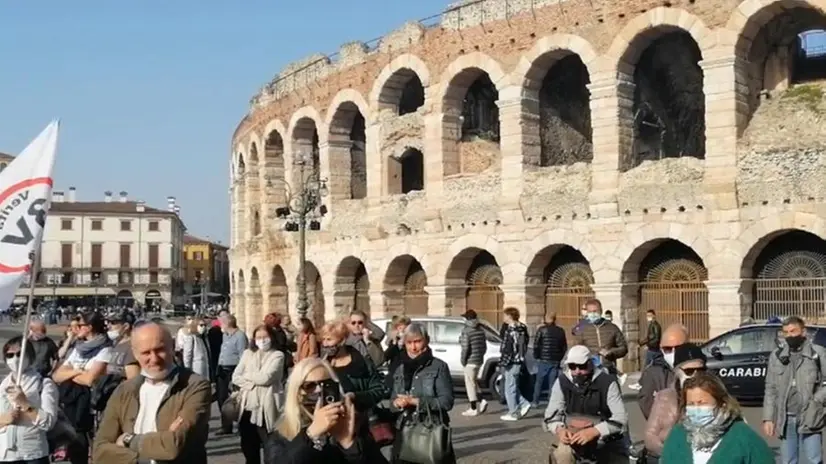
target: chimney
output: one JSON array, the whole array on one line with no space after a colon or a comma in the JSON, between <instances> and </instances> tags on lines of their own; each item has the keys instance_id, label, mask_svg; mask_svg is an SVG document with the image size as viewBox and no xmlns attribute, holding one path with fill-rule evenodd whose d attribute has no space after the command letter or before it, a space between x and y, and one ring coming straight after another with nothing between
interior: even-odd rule
<instances>
[{"instance_id":1,"label":"chimney","mask_svg":"<svg viewBox=\"0 0 826 464\"><path fill-rule=\"evenodd\" d=\"M174 212L176 215L180 215L180 206L177 206L177 204L174 208Z\"/></svg>"},{"instance_id":2,"label":"chimney","mask_svg":"<svg viewBox=\"0 0 826 464\"><path fill-rule=\"evenodd\" d=\"M175 213L175 208L176 198L172 196L168 196L167 199L168 211L171 212Z\"/></svg>"},{"instance_id":3,"label":"chimney","mask_svg":"<svg viewBox=\"0 0 826 464\"><path fill-rule=\"evenodd\" d=\"M63 202L64 200L64 193L61 191L52 191L52 202L55 203Z\"/></svg>"},{"instance_id":4,"label":"chimney","mask_svg":"<svg viewBox=\"0 0 826 464\"><path fill-rule=\"evenodd\" d=\"M76 188L72 186L73 187L69 187L68 192L67 201L73 204L76 200Z\"/></svg>"},{"instance_id":5,"label":"chimney","mask_svg":"<svg viewBox=\"0 0 826 464\"><path fill-rule=\"evenodd\" d=\"M120 203L126 203L128 198L127 199L128 193L125 191L121 191L119 194L119 199Z\"/></svg>"},{"instance_id":6,"label":"chimney","mask_svg":"<svg viewBox=\"0 0 826 464\"><path fill-rule=\"evenodd\" d=\"M112 193L111 191L108 191L104 192L104 202L109 203L113 202L112 201Z\"/></svg>"},{"instance_id":7,"label":"chimney","mask_svg":"<svg viewBox=\"0 0 826 464\"><path fill-rule=\"evenodd\" d=\"M136 203L136 211L139 212L144 212L145 210L145 202L141 200Z\"/></svg>"}]
</instances>

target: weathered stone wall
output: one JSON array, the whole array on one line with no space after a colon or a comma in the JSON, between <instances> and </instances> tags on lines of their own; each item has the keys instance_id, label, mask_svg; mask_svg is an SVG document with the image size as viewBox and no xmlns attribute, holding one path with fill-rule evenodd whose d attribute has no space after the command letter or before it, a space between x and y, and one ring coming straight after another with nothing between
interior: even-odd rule
<instances>
[{"instance_id":1,"label":"weathered stone wall","mask_svg":"<svg viewBox=\"0 0 826 464\"><path fill-rule=\"evenodd\" d=\"M521 209L525 217L546 218L564 217L566 220L575 215L585 216L588 212L588 197L591 185L591 167L586 163L582 162L567 166L555 166L538 168L525 174L525 187L520 202Z\"/></svg>"},{"instance_id":2,"label":"weathered stone wall","mask_svg":"<svg viewBox=\"0 0 826 464\"><path fill-rule=\"evenodd\" d=\"M490 169L499 170L501 161L501 155L499 143L476 137L474 137L469 140L461 142L459 147L461 171L464 175L469 174L480 173Z\"/></svg>"},{"instance_id":3,"label":"weathered stone wall","mask_svg":"<svg viewBox=\"0 0 826 464\"><path fill-rule=\"evenodd\" d=\"M622 174L620 178L620 186L618 202L620 211L627 211L638 212L643 210L658 211L662 208L691 208L704 203L702 188L702 183L705 169L703 160L691 157L667 158L657 161L646 161L637 167Z\"/></svg>"}]
</instances>

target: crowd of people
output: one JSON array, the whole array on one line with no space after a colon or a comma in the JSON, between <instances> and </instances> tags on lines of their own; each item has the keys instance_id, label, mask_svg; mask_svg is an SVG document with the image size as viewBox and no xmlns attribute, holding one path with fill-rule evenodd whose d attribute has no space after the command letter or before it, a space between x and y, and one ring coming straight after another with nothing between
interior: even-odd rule
<instances>
[{"instance_id":1,"label":"crowd of people","mask_svg":"<svg viewBox=\"0 0 826 464\"><path fill-rule=\"evenodd\" d=\"M175 335L158 320L137 320L133 312L123 309L105 313L90 310L71 320L64 339L56 343L47 336L44 322L32 321L26 343L18 336L2 346L9 372L0 385L6 395L0 395L0 463L45 464L56 458L76 463L206 463L212 403L217 402L222 420L218 435L238 434L245 463L452 463L457 461L450 432L455 387L447 364L432 353L427 327L400 315L393 318L387 335L359 310L317 329L304 317L295 326L287 315L270 314L248 334L239 328L234 316L222 309L215 318L190 316ZM583 321L568 335L551 313L533 335L532 354L529 331L516 308L504 309L500 363L507 406L502 421L518 421L541 402L544 390L550 390L541 426L551 434L550 460L559 464L628 463L632 454L627 406L623 400L618 362L629 351L621 330L606 317L598 300L589 300L583 307ZM706 356L680 324L661 329L654 312L649 310L646 365L639 383L639 406L646 421L643 459L648 463L749 464L774 463L774 456L763 437L746 424L739 405L716 376L706 370ZM766 435L780 438L782 463L822 462L821 432L826 422L823 356L826 350L807 339L804 320L792 316L782 323L783 341L769 358L761 431ZM461 415L470 417L485 413L488 405L476 383L488 344L475 311L465 312L466 327L459 338L469 406ZM523 394L529 354L536 358L536 379L530 395Z\"/></svg>"}]
</instances>

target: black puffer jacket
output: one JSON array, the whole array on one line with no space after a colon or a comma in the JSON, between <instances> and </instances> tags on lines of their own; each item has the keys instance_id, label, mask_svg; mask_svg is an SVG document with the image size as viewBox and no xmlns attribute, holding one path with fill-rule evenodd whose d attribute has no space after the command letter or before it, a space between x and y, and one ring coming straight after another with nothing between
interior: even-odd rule
<instances>
[{"instance_id":1,"label":"black puffer jacket","mask_svg":"<svg viewBox=\"0 0 826 464\"><path fill-rule=\"evenodd\" d=\"M465 321L465 327L462 332L459 339L461 347L461 365L465 366L469 364L482 366L484 362L484 358L487 348L486 336L483 328L479 326L479 321L475 319Z\"/></svg>"},{"instance_id":2,"label":"black puffer jacket","mask_svg":"<svg viewBox=\"0 0 826 464\"><path fill-rule=\"evenodd\" d=\"M567 341L565 331L554 323L544 325L538 328L535 337L533 349L534 351L534 358L539 361L552 362L561 362L567 351Z\"/></svg>"}]
</instances>

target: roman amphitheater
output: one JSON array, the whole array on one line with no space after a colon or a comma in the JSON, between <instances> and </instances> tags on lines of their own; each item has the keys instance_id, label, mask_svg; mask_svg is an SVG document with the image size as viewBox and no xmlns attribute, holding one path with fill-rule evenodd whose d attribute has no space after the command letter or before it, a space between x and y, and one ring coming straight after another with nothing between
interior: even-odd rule
<instances>
[{"instance_id":1,"label":"roman amphitheater","mask_svg":"<svg viewBox=\"0 0 826 464\"><path fill-rule=\"evenodd\" d=\"M319 322L355 308L379 315L456 315L471 307L495 325L504 306L522 307L531 326L552 310L565 326L573 323L583 299L597 296L619 319L631 343L637 343L646 309L656 309L662 322L683 321L700 341L737 326L743 319L800 314L811 320L826 319L826 171L823 78L826 83L826 53L806 40L826 28L826 1L716 0L595 0L476 0L452 5L436 18L405 24L374 43L348 42L334 56L314 55L288 66L254 96L232 139L231 173L232 221L231 279L233 309L243 326L252 327L269 311L295 311L299 234L288 232L274 210L287 204L292 194L321 176L329 190L319 230L308 231L306 276L313 320Z\"/></svg>"}]
</instances>

